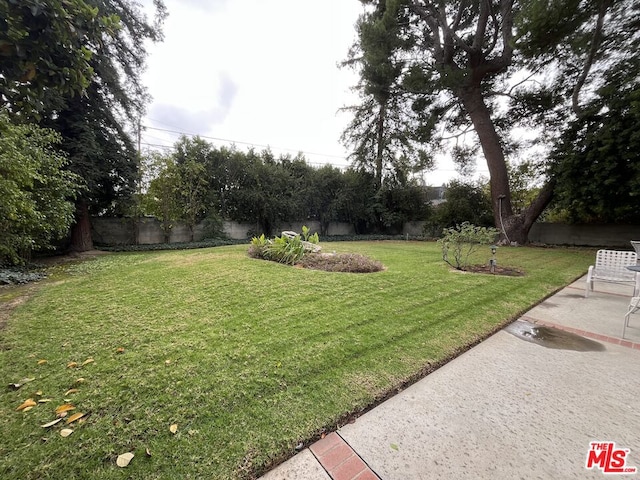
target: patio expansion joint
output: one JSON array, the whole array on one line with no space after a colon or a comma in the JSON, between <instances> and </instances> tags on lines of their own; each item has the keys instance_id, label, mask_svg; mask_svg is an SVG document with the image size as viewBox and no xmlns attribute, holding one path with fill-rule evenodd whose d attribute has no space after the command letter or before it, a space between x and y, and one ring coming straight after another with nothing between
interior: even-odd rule
<instances>
[{"instance_id":1,"label":"patio expansion joint","mask_svg":"<svg viewBox=\"0 0 640 480\"><path fill-rule=\"evenodd\" d=\"M329 476L334 480L379 480L380 478L353 449L337 432L333 432L310 446L309 449Z\"/></svg>"},{"instance_id":2,"label":"patio expansion joint","mask_svg":"<svg viewBox=\"0 0 640 480\"><path fill-rule=\"evenodd\" d=\"M534 318L530 316L525 315L521 317L521 319L528 322L543 326L554 328L576 334L585 337L604 342L622 346L628 348L640 350L640 343L632 341L588 331L576 328L560 325L547 321Z\"/></svg>"}]
</instances>

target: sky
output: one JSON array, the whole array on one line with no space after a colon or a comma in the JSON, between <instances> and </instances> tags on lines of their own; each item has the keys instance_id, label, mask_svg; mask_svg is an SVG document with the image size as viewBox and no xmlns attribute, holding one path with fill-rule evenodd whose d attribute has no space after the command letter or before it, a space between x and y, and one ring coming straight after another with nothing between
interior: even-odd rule
<instances>
[{"instance_id":1,"label":"sky","mask_svg":"<svg viewBox=\"0 0 640 480\"><path fill-rule=\"evenodd\" d=\"M199 135L216 146L235 144L241 150L253 145L259 151L269 146L276 155L303 152L309 164L316 166L328 163L338 167L349 166L348 151L340 142L340 135L352 117L339 109L357 103L357 96L350 90L358 81L356 73L347 68L339 68L355 38L354 24L362 10L360 1L352 0L165 0L169 15L164 24L164 42L148 46L147 68L142 77L152 98L143 121L142 148L170 147L179 137L179 132ZM457 176L453 166L440 161L436 171L425 175L426 184L439 185Z\"/></svg>"}]
</instances>

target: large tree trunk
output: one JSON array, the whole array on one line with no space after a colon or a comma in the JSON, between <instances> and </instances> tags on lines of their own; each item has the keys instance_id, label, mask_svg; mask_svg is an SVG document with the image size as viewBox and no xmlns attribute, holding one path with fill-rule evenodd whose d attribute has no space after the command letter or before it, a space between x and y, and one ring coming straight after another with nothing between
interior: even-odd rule
<instances>
[{"instance_id":1,"label":"large tree trunk","mask_svg":"<svg viewBox=\"0 0 640 480\"><path fill-rule=\"evenodd\" d=\"M490 184L494 221L500 232L500 242L524 244L528 243L528 234L534 222L542 213L553 197L554 182L547 183L538 196L522 213L515 215L513 211L507 166L502 144L496 131L488 109L484 102L480 86L468 88L462 91L459 96L469 115L479 139L490 173Z\"/></svg>"},{"instance_id":2,"label":"large tree trunk","mask_svg":"<svg viewBox=\"0 0 640 480\"><path fill-rule=\"evenodd\" d=\"M91 222L87 204L85 200L80 200L76 206L76 222L71 231L71 245L70 247L72 251L81 252L92 250L94 248L92 240L91 229Z\"/></svg>"}]
</instances>

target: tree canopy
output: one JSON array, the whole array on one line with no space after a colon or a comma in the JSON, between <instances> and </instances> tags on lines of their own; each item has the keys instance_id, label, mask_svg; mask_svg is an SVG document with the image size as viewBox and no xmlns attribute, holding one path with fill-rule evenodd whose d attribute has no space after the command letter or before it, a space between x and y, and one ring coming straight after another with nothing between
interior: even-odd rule
<instances>
[{"instance_id":1,"label":"tree canopy","mask_svg":"<svg viewBox=\"0 0 640 480\"><path fill-rule=\"evenodd\" d=\"M376 188L374 174L353 168L343 172L331 166L316 168L309 166L302 155L275 157L270 150L241 152L234 147L217 148L200 138L182 137L174 146L174 152L149 154L143 163L149 166L152 178L142 201L143 213L154 215L162 222L167 238L174 223L180 220L192 229L202 221L215 225L222 218L255 225L255 234L273 235L278 226L291 222L314 220L320 221L322 235L327 235L330 222L339 221L352 224L357 233L397 232L405 221L426 219L428 211L424 188L411 181L400 184L387 183L383 189Z\"/></svg>"},{"instance_id":2,"label":"tree canopy","mask_svg":"<svg viewBox=\"0 0 640 480\"><path fill-rule=\"evenodd\" d=\"M552 199L557 182L553 170L547 170L546 180L528 205L515 209L513 202L509 166L526 156L537 156L544 166L550 163L549 151L563 132L585 115L595 91L612 79L603 72L621 70L637 72L638 7L630 0L608 0L557 2L542 0L450 0L437 2L428 0L360 0L367 8L358 25L357 55L349 59L360 68L361 83L357 87L364 96L375 79L381 78L394 87L385 91L408 107L400 128L408 138L433 154L447 149L456 160L467 161L479 148L489 168L493 215L496 227L504 225L503 240L526 242L528 230ZM346 138L358 144L361 136L357 114L345 133ZM376 110L366 105L380 105L364 101L359 110L375 114ZM386 75L375 77L370 62L376 63ZM366 146L372 159L375 146ZM384 68L389 65L402 67L397 70ZM529 138L523 137L523 131L530 132Z\"/></svg>"},{"instance_id":3,"label":"tree canopy","mask_svg":"<svg viewBox=\"0 0 640 480\"><path fill-rule=\"evenodd\" d=\"M145 46L147 40L158 41L162 39L160 27L166 13L162 0L154 0L155 17L149 20L136 0L28 0L24 1L0 0L0 104L11 116L14 122L35 122L59 132L62 139L60 148L67 153L69 161L67 168L85 179L86 188L77 201L77 219L72 240L76 249L83 250L91 248L89 213L122 212L131 201L138 177L138 155L132 135L148 101L148 96L141 80L147 54Z\"/></svg>"}]
</instances>

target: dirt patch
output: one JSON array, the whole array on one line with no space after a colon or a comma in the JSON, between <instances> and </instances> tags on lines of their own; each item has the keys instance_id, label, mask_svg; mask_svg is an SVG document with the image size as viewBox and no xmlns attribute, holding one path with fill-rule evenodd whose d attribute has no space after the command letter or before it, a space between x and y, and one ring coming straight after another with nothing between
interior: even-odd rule
<instances>
[{"instance_id":1,"label":"dirt patch","mask_svg":"<svg viewBox=\"0 0 640 480\"><path fill-rule=\"evenodd\" d=\"M96 250L91 250L84 252L73 252L66 254L40 258L36 260L36 263L48 266L57 265L91 259L101 256L111 254L111 252Z\"/></svg>"},{"instance_id":2,"label":"dirt patch","mask_svg":"<svg viewBox=\"0 0 640 480\"><path fill-rule=\"evenodd\" d=\"M20 285L0 285L0 330L4 329L11 314L15 309L27 301L40 285L40 281L47 281L44 279L36 282ZM111 253L98 250L92 250L85 252L75 252L63 255L39 258L36 260L37 264L41 265L47 268L74 262L79 262L91 259Z\"/></svg>"},{"instance_id":3,"label":"dirt patch","mask_svg":"<svg viewBox=\"0 0 640 480\"><path fill-rule=\"evenodd\" d=\"M5 328L11 313L19 306L26 302L35 289L35 285L26 286L22 285L20 286L4 286L0 288L0 294L11 294L15 292L15 296L5 301L0 300L0 330Z\"/></svg>"}]
</instances>

